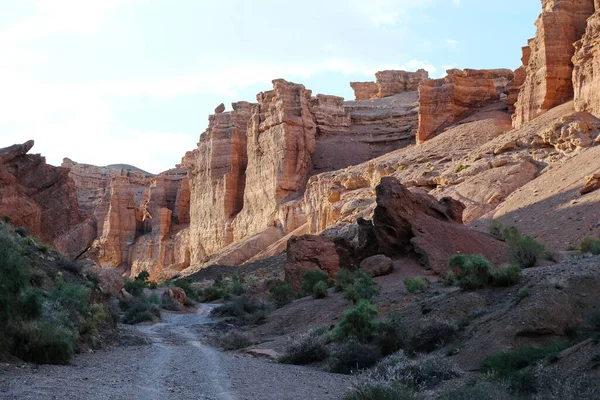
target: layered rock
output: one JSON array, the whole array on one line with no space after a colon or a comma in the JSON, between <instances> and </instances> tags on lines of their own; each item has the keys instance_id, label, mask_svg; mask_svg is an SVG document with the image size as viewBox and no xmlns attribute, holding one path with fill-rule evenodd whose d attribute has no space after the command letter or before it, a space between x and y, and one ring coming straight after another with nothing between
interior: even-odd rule
<instances>
[{"instance_id":1,"label":"layered rock","mask_svg":"<svg viewBox=\"0 0 600 400\"><path fill-rule=\"evenodd\" d=\"M315 271L323 272L333 280L340 268L339 258L334 241L323 236L307 235L292 238L288 241L287 250L287 257L285 265L285 281L291 285L295 291L299 290L304 279L304 275L308 272Z\"/></svg>"},{"instance_id":2,"label":"layered rock","mask_svg":"<svg viewBox=\"0 0 600 400\"><path fill-rule=\"evenodd\" d=\"M69 175L68 169L46 165L45 158L37 154L27 154L35 143L31 140L23 144L0 149L0 216L8 216L15 226L25 226L31 234L39 237L45 242L55 247L69 257L74 258L89 245L88 241L94 239L89 234L88 225L84 223L82 216L78 211L76 187Z\"/></svg>"},{"instance_id":3,"label":"layered rock","mask_svg":"<svg viewBox=\"0 0 600 400\"><path fill-rule=\"evenodd\" d=\"M575 43L575 53L572 59L574 65L573 74L573 80L575 105L576 111L585 111L589 112L597 117L600 117L600 57L598 51L600 44L600 2L595 0L595 13L588 19L585 33L582 38Z\"/></svg>"},{"instance_id":4,"label":"layered rock","mask_svg":"<svg viewBox=\"0 0 600 400\"><path fill-rule=\"evenodd\" d=\"M415 72L409 72L401 70L390 70L380 71L376 73L376 82L351 82L350 85L355 93L355 100L360 101L386 97L407 92L417 91L420 83L429 80L429 73L423 69L420 69Z\"/></svg>"},{"instance_id":5,"label":"layered rock","mask_svg":"<svg viewBox=\"0 0 600 400\"><path fill-rule=\"evenodd\" d=\"M376 82L351 82L350 85L354 91L355 95L355 101L362 101L374 99L378 97L379 93L379 87Z\"/></svg>"},{"instance_id":6,"label":"layered rock","mask_svg":"<svg viewBox=\"0 0 600 400\"><path fill-rule=\"evenodd\" d=\"M574 42L579 41L586 29L586 21L594 12L594 0L542 0L543 11L536 22L537 29L535 38L529 41L530 57L524 57L526 69L526 78L518 97L514 122L514 128L519 127L543 113L573 98L573 65L572 58L575 52ZM576 62L583 65L586 51L584 44L580 41ZM578 82L578 90L581 94L579 98L584 99L587 93L584 84ZM577 76L583 76L586 68L582 66L578 69Z\"/></svg>"},{"instance_id":7,"label":"layered rock","mask_svg":"<svg viewBox=\"0 0 600 400\"><path fill-rule=\"evenodd\" d=\"M508 105L509 112L514 114L516 110L516 106L515 105L518 100L519 94L524 83L527 77L527 68L524 66L528 65L531 54L531 49L528 45L522 48L522 66L514 71L514 77L513 81L509 84L508 89L508 95L504 102Z\"/></svg>"},{"instance_id":8,"label":"layered rock","mask_svg":"<svg viewBox=\"0 0 600 400\"><path fill-rule=\"evenodd\" d=\"M507 93L510 82L514 79L514 72L505 69L489 70L472 70L468 69L462 70L453 69L447 71L448 75L444 78L426 81L419 86L419 126L417 134L417 144L422 143L436 136L446 128L460 120L467 117L488 104L498 101Z\"/></svg>"},{"instance_id":9,"label":"layered rock","mask_svg":"<svg viewBox=\"0 0 600 400\"><path fill-rule=\"evenodd\" d=\"M189 265L189 250L187 245L185 228L189 222L189 214L190 194L186 169L173 169L155 176L130 166L125 165L102 167L80 164L66 158L62 165L68 169L77 189L80 211L96 225L92 237L96 240L86 254L104 268L114 268L120 266L122 271L135 275L143 270L147 270L153 279L168 277Z\"/></svg>"}]
</instances>

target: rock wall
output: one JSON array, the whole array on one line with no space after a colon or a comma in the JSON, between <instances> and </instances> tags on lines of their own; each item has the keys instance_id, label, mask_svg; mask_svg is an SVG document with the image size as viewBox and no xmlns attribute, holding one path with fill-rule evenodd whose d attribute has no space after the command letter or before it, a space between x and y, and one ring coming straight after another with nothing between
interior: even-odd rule
<instances>
[{"instance_id":1,"label":"rock wall","mask_svg":"<svg viewBox=\"0 0 600 400\"><path fill-rule=\"evenodd\" d=\"M505 69L487 70L472 70L468 69L462 70L453 69L447 71L448 75L444 78L426 81L419 86L419 126L417 134L417 144L422 143L434 137L449 126L466 117L485 106L500 99L507 93L510 82L514 80L514 72Z\"/></svg>"},{"instance_id":2,"label":"rock wall","mask_svg":"<svg viewBox=\"0 0 600 400\"><path fill-rule=\"evenodd\" d=\"M531 52L530 57L524 57L526 69L526 78L519 94L513 124L517 128L548 110L566 102L572 99L574 95L572 78L573 74L573 65L572 58L575 52L574 43L580 40L586 29L586 21L594 12L594 0L543 0L541 14L536 22L537 29L535 39L528 41ZM582 56L585 52L581 42L579 52ZM577 76L583 76L580 71Z\"/></svg>"},{"instance_id":3,"label":"rock wall","mask_svg":"<svg viewBox=\"0 0 600 400\"><path fill-rule=\"evenodd\" d=\"M75 183L69 176L68 169L46 165L45 158L37 154L28 154L35 142L31 140L23 144L15 145L0 150L0 216L9 218L15 226L24 226L34 236L38 236L45 242L55 247L69 257L74 258L88 246L87 241L93 239L89 234L90 225L85 222L78 209Z\"/></svg>"},{"instance_id":4,"label":"rock wall","mask_svg":"<svg viewBox=\"0 0 600 400\"><path fill-rule=\"evenodd\" d=\"M588 19L586 31L582 38L575 43L575 53L572 59L574 65L573 76L575 107L577 111L585 111L589 112L595 116L600 118L600 57L598 53L600 46L600 0L595 0L595 13Z\"/></svg>"},{"instance_id":5,"label":"rock wall","mask_svg":"<svg viewBox=\"0 0 600 400\"><path fill-rule=\"evenodd\" d=\"M351 82L350 85L355 93L355 100L359 101L370 100L378 98L384 98L390 96L407 92L417 91L420 83L429 80L429 73L423 69L420 69L415 72L409 72L401 70L390 70L380 71L376 73L376 82Z\"/></svg>"}]
</instances>

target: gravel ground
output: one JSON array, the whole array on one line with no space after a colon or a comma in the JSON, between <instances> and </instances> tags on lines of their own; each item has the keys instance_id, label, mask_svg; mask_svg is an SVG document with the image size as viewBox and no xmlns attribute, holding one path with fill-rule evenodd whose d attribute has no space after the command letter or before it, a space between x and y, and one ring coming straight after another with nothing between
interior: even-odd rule
<instances>
[{"instance_id":1,"label":"gravel ground","mask_svg":"<svg viewBox=\"0 0 600 400\"><path fill-rule=\"evenodd\" d=\"M283 365L259 359L224 353L204 344L196 332L203 331L197 326L209 323L208 309L204 308L197 314L166 314L161 324L126 327L135 335L147 338L149 344L137 346L121 346L110 350L77 356L72 366L0 366L0 399L194 399L229 400L340 399L348 390L351 380L348 376L330 374L302 367Z\"/></svg>"}]
</instances>

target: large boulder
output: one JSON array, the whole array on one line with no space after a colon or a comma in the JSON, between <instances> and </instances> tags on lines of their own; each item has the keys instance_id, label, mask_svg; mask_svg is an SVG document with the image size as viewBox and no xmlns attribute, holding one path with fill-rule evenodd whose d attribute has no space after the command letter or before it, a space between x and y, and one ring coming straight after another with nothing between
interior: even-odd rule
<instances>
[{"instance_id":1,"label":"large boulder","mask_svg":"<svg viewBox=\"0 0 600 400\"><path fill-rule=\"evenodd\" d=\"M334 241L323 236L309 235L302 235L304 236L294 237L288 241L287 250L287 257L285 265L285 281L290 284L297 292L301 286L306 273L312 271L320 271L326 274L333 279L339 270L339 258Z\"/></svg>"},{"instance_id":2,"label":"large boulder","mask_svg":"<svg viewBox=\"0 0 600 400\"><path fill-rule=\"evenodd\" d=\"M390 257L407 253L413 251L422 256L423 263L438 273L446 273L448 260L453 254L482 254L493 262L500 263L506 261L506 249L503 243L484 233L470 229L462 224L462 204L450 198L438 200L429 195L412 193L394 177L384 177L376 188L377 204L374 213L373 222L380 252Z\"/></svg>"},{"instance_id":3,"label":"large boulder","mask_svg":"<svg viewBox=\"0 0 600 400\"><path fill-rule=\"evenodd\" d=\"M376 277L388 275L393 272L394 268L392 259L384 255L377 255L364 259L360 265L360 269L368 275L372 277Z\"/></svg>"}]
</instances>

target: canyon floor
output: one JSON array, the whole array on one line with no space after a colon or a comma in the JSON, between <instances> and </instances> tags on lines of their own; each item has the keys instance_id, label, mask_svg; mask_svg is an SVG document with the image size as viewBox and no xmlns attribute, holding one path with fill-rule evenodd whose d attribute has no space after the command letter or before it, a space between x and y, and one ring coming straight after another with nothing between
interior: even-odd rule
<instances>
[{"instance_id":1,"label":"canyon floor","mask_svg":"<svg viewBox=\"0 0 600 400\"><path fill-rule=\"evenodd\" d=\"M348 391L351 377L331 374L305 368L278 364L266 360L223 353L203 343L204 333L211 322L209 316L210 306L201 306L196 314L164 314L163 323L152 325L125 326L121 345L111 349L78 356L70 366L43 365L0 366L0 399L191 399L222 400L283 399L337 399Z\"/></svg>"}]
</instances>

